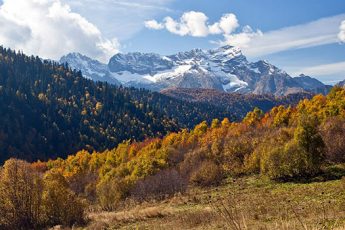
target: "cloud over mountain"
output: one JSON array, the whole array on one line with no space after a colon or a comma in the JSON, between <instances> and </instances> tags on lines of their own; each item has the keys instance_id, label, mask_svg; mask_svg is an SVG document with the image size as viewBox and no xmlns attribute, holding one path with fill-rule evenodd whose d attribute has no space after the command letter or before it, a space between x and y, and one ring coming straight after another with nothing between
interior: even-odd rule
<instances>
[{"instance_id":1,"label":"cloud over mountain","mask_svg":"<svg viewBox=\"0 0 345 230\"><path fill-rule=\"evenodd\" d=\"M254 37L263 35L261 31L255 31L249 26L244 26L241 32L235 33L240 26L239 22L235 14L229 13L224 15L220 18L218 22L212 23L214 24L209 23L209 18L202 12L190 11L184 13L178 21L170 17L165 17L161 23L155 20L150 20L145 22L145 26L150 29L157 30L161 30L165 29L171 33L176 34L182 36L205 37L211 35L223 35L224 41L216 42L223 45L226 44L236 46L241 48L246 46L250 41Z\"/></svg>"}]
</instances>

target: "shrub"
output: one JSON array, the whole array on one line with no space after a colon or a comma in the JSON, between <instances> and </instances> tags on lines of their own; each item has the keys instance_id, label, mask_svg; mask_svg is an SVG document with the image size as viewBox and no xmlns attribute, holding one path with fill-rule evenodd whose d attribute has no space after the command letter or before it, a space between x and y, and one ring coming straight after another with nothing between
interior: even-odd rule
<instances>
[{"instance_id":1,"label":"shrub","mask_svg":"<svg viewBox=\"0 0 345 230\"><path fill-rule=\"evenodd\" d=\"M198 168L193 172L192 173L190 179L191 182L196 185L206 187L204 186L218 185L221 181L223 178L223 174L221 169L218 165L213 162L209 160L207 160L202 162Z\"/></svg>"},{"instance_id":2,"label":"shrub","mask_svg":"<svg viewBox=\"0 0 345 230\"><path fill-rule=\"evenodd\" d=\"M97 196L98 202L103 211L114 211L121 200L125 198L127 196L128 190L128 185L123 181L116 180L115 178L114 178L106 180L102 180L97 186Z\"/></svg>"},{"instance_id":3,"label":"shrub","mask_svg":"<svg viewBox=\"0 0 345 230\"><path fill-rule=\"evenodd\" d=\"M226 171L228 173L232 175L237 175L243 173L244 163L246 157L250 155L253 151L255 147L255 139L250 136L251 135L245 134L243 134L239 137L233 137L228 140L225 145L224 152L223 150L224 159L221 163L223 164Z\"/></svg>"},{"instance_id":4,"label":"shrub","mask_svg":"<svg viewBox=\"0 0 345 230\"><path fill-rule=\"evenodd\" d=\"M309 160L307 154L296 142L292 141L287 144L283 146L272 147L270 151L266 152L261 160L260 165L260 170L262 174L267 176L273 179L285 179L298 177L305 176L309 175L313 173L313 168L311 163Z\"/></svg>"},{"instance_id":5,"label":"shrub","mask_svg":"<svg viewBox=\"0 0 345 230\"><path fill-rule=\"evenodd\" d=\"M84 221L84 216L85 204L73 192L69 189L68 184L64 177L59 173L54 172L50 172L45 176L44 181L43 206L46 223L50 226L61 225L67 226L71 226L75 224L82 224Z\"/></svg>"},{"instance_id":6,"label":"shrub","mask_svg":"<svg viewBox=\"0 0 345 230\"><path fill-rule=\"evenodd\" d=\"M199 150L192 151L186 154L183 161L179 165L180 172L183 178L189 178L192 173L198 169L200 165L203 161L207 160L206 152L205 150L197 149Z\"/></svg>"},{"instance_id":7,"label":"shrub","mask_svg":"<svg viewBox=\"0 0 345 230\"><path fill-rule=\"evenodd\" d=\"M1 171L0 178L0 229L36 229L40 227L42 223L41 219L42 209L41 203L42 199L41 193L43 189L42 180L39 174L26 162L20 160L13 159L6 161Z\"/></svg>"},{"instance_id":8,"label":"shrub","mask_svg":"<svg viewBox=\"0 0 345 230\"><path fill-rule=\"evenodd\" d=\"M166 169L168 170L163 170L154 175L138 181L131 190L131 195L135 198L140 200L153 199L163 199L168 196L172 195L179 192L185 192L186 188L187 188L187 184L186 180L181 177L177 170L173 169Z\"/></svg>"},{"instance_id":9,"label":"shrub","mask_svg":"<svg viewBox=\"0 0 345 230\"><path fill-rule=\"evenodd\" d=\"M326 148L326 152L325 155L326 159L332 162L338 163L342 163L345 162L345 120L342 118L335 117L337 118L334 118L330 119L321 127L321 131L322 137L325 143Z\"/></svg>"},{"instance_id":10,"label":"shrub","mask_svg":"<svg viewBox=\"0 0 345 230\"><path fill-rule=\"evenodd\" d=\"M248 173L252 173L259 174L261 171L261 163L264 159L264 156L266 156L276 148L283 146L293 138L293 130L289 128L279 128L270 132L261 133L260 139L256 140L258 143L253 150L252 154L245 156L244 163L244 172Z\"/></svg>"},{"instance_id":11,"label":"shrub","mask_svg":"<svg viewBox=\"0 0 345 230\"><path fill-rule=\"evenodd\" d=\"M250 156L246 158L245 163L246 171L250 173L260 173L273 179L292 179L313 176L318 173L323 159L324 149L323 141L317 129L317 124L311 119L308 121L302 120L295 130L281 128L264 138L265 141L258 146Z\"/></svg>"}]
</instances>

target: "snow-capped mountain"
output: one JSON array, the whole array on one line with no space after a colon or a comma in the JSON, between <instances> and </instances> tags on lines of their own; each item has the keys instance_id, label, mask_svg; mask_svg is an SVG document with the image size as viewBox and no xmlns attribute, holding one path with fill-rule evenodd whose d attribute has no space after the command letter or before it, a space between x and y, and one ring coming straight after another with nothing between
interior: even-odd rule
<instances>
[{"instance_id":1,"label":"snow-capped mountain","mask_svg":"<svg viewBox=\"0 0 345 230\"><path fill-rule=\"evenodd\" d=\"M112 77L112 73L109 70L108 66L96 60L94 60L84 55L77 53L71 53L67 55L62 57L59 62L62 63L68 63L68 65L74 69L80 70L85 78L91 79L95 81L104 81L108 82L112 84L120 85L121 84L116 78Z\"/></svg>"},{"instance_id":2,"label":"snow-capped mountain","mask_svg":"<svg viewBox=\"0 0 345 230\"><path fill-rule=\"evenodd\" d=\"M237 91L247 91L248 84L232 74L227 68L232 68L229 64L240 63L247 60L237 48L223 47L218 49L205 51L200 49L196 49L186 52L181 52L175 55L165 56L154 54L131 53L126 55L122 54L115 55L109 62L109 68L116 78L126 85L129 85L159 90L167 88L206 88L232 92Z\"/></svg>"},{"instance_id":3,"label":"snow-capped mountain","mask_svg":"<svg viewBox=\"0 0 345 230\"><path fill-rule=\"evenodd\" d=\"M327 91L326 86L317 80L303 75L297 78L293 78L280 69L266 61L249 62L239 49L231 46L226 46L215 49L207 50L195 49L185 52L181 52L175 55L163 56L156 54L135 53L121 54L117 54L111 58L108 65L103 64L78 54L71 54L62 58L60 62L66 62L72 67L81 70L85 76L95 80L110 81L118 81L125 86L131 86L150 89L158 91L169 88L196 88L215 89L221 91L229 92L263 94L273 94L278 96L305 91L319 92Z\"/></svg>"}]
</instances>

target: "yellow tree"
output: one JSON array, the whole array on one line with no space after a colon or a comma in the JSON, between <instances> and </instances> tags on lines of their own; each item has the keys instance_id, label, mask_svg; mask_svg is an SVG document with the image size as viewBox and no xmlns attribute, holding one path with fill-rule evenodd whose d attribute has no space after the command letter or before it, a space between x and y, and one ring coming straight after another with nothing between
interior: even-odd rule
<instances>
[{"instance_id":1,"label":"yellow tree","mask_svg":"<svg viewBox=\"0 0 345 230\"><path fill-rule=\"evenodd\" d=\"M69 189L68 184L64 177L59 173L53 170L47 173L44 178L43 208L45 216L45 220L49 226L60 225L71 226L74 224L82 223L84 220L84 212L85 206L83 202Z\"/></svg>"},{"instance_id":2,"label":"yellow tree","mask_svg":"<svg viewBox=\"0 0 345 230\"><path fill-rule=\"evenodd\" d=\"M33 169L30 164L24 161L13 159L6 161L1 172L0 177L0 227L7 229L37 229L41 224L41 193L43 189L42 180L38 172Z\"/></svg>"}]
</instances>

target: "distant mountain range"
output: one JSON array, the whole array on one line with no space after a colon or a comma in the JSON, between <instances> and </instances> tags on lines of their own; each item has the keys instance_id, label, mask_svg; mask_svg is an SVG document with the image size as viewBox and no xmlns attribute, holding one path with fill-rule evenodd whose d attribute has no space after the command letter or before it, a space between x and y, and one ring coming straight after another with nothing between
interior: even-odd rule
<instances>
[{"instance_id":1,"label":"distant mountain range","mask_svg":"<svg viewBox=\"0 0 345 230\"><path fill-rule=\"evenodd\" d=\"M101 63L86 56L76 53L69 54L61 58L60 63L68 63L70 67L81 70L85 77L98 81L105 81L114 84L120 84L126 86L149 89L155 91L159 91L171 88L193 88L212 89L225 92L246 94L251 93L260 95L269 94L280 96L303 92L320 93L327 94L331 87L311 77L303 75L293 78L284 71L266 61L249 62L240 49L230 46L225 46L215 49L207 50L195 49L185 52L181 52L175 55L163 56L151 53L139 53L117 54L112 57L107 65Z\"/></svg>"}]
</instances>

